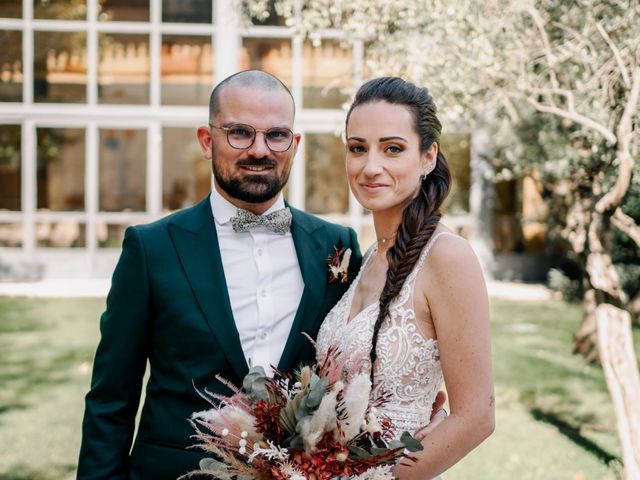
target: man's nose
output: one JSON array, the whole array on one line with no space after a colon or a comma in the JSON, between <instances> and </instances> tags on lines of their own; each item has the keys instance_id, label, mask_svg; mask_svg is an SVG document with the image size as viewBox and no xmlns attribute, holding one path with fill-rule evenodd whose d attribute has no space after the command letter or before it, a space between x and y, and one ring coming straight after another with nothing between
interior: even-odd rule
<instances>
[{"instance_id":1,"label":"man's nose","mask_svg":"<svg viewBox=\"0 0 640 480\"><path fill-rule=\"evenodd\" d=\"M269 155L271 152L267 144L265 132L256 132L253 144L249 149L249 153L253 156L257 158L261 158Z\"/></svg>"}]
</instances>

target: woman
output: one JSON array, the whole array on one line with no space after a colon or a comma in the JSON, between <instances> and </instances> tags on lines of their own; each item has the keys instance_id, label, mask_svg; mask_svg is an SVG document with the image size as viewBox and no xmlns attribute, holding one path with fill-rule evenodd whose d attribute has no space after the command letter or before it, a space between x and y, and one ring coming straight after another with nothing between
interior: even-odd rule
<instances>
[{"instance_id":1,"label":"woman","mask_svg":"<svg viewBox=\"0 0 640 480\"><path fill-rule=\"evenodd\" d=\"M348 372L352 375L356 367L371 372L374 390L390 393L390 400L380 413L392 419L398 434L405 430L415 432L429 423L432 405L444 378L450 404L450 415L434 427L422 441L425 450L418 453L416 464L396 466L395 474L400 480L433 478L452 466L492 433L494 426L494 399L491 363L488 303L485 285L479 264L467 242L440 223L440 208L449 191L450 172L439 146L441 128L433 101L427 90L394 77L370 80L360 88L347 115L346 126L347 146L346 169L350 187L357 200L373 214L377 242L366 254L360 272L348 291L326 318L318 335L318 355L322 356L330 345L338 345L343 352L349 352Z\"/></svg>"}]
</instances>

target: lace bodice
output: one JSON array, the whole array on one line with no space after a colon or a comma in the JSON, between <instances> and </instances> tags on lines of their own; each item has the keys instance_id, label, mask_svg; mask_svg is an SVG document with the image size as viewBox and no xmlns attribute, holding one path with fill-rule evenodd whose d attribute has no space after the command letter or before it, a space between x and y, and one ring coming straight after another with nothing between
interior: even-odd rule
<instances>
[{"instance_id":1,"label":"lace bodice","mask_svg":"<svg viewBox=\"0 0 640 480\"><path fill-rule=\"evenodd\" d=\"M435 242L443 235L454 235L446 231L435 235L424 248L415 267L407 278L399 294L390 306L389 313L380 329L377 346L377 355L374 377L374 394L382 390L390 395L390 401L380 409L379 413L388 417L393 421L398 436L405 430L412 433L429 423L433 401L443 382L437 340L425 337L417 325L413 297L416 278ZM371 367L369 358L374 326L379 310L378 302L369 305L349 321L353 298L362 274L376 250L375 245L366 254L360 271L347 292L328 314L319 331L317 342L317 354L322 357L330 346L335 345L348 354L348 360L345 366L348 377L360 372L369 372Z\"/></svg>"}]
</instances>

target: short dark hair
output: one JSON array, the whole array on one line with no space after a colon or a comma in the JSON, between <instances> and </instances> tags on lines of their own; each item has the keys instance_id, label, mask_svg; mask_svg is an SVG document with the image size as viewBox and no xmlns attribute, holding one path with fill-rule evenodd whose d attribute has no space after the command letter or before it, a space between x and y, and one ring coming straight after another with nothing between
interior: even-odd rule
<instances>
[{"instance_id":1,"label":"short dark hair","mask_svg":"<svg viewBox=\"0 0 640 480\"><path fill-rule=\"evenodd\" d=\"M232 86L241 86L258 88L267 91L272 91L280 89L288 93L291 98L295 117L295 103L290 90L282 81L275 76L266 72L258 70L246 70L234 74L221 81L213 90L210 97L209 106L209 116L212 120L219 112L219 101L220 95L225 88Z\"/></svg>"}]
</instances>

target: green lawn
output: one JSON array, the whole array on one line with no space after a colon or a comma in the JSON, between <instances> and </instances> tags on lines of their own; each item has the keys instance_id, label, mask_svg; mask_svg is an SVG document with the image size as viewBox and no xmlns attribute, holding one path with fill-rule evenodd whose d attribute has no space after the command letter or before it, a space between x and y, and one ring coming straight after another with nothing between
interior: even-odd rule
<instances>
[{"instance_id":1,"label":"green lawn","mask_svg":"<svg viewBox=\"0 0 640 480\"><path fill-rule=\"evenodd\" d=\"M569 353L572 337L580 319L579 307L560 302L538 303L493 301L494 362L497 396L497 430L490 439L444 476L446 480L485 479L601 480L618 478L620 452L614 429L614 415L601 371ZM98 337L98 317L105 300L75 300L61 299L37 300L0 298L0 480L48 480L73 478L79 443L84 394L89 386L91 361Z\"/></svg>"}]
</instances>

